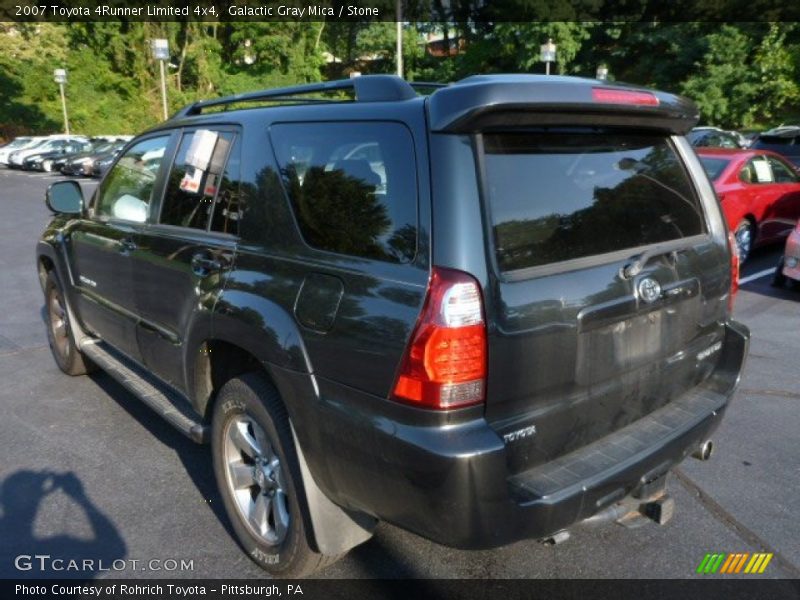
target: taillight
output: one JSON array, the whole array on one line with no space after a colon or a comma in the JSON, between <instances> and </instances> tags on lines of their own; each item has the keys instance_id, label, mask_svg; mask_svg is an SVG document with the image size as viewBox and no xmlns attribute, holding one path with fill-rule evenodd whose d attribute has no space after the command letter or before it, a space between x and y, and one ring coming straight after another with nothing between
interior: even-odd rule
<instances>
[{"instance_id":1,"label":"taillight","mask_svg":"<svg viewBox=\"0 0 800 600\"><path fill-rule=\"evenodd\" d=\"M450 409L481 403L485 397L487 351L486 344L486 333L481 292L478 282L468 274L456 270L434 267L431 276L424 305L404 357L393 391L393 399L425 408Z\"/></svg>"},{"instance_id":2,"label":"taillight","mask_svg":"<svg viewBox=\"0 0 800 600\"><path fill-rule=\"evenodd\" d=\"M730 266L731 270L731 284L728 305L729 311L733 311L733 304L735 296L739 288L739 278L740 264L738 252L738 248L734 234L729 231L728 234L728 241L731 258L731 262Z\"/></svg>"},{"instance_id":3,"label":"taillight","mask_svg":"<svg viewBox=\"0 0 800 600\"><path fill-rule=\"evenodd\" d=\"M643 91L621 90L609 88L604 88L594 87L592 90L592 96L594 101L599 103L620 104L654 106L659 106L659 99L652 93Z\"/></svg>"}]
</instances>

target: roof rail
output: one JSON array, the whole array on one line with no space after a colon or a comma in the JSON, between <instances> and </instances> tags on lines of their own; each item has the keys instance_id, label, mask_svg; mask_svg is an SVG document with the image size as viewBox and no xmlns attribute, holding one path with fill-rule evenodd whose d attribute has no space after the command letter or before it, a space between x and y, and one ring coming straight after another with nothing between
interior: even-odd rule
<instances>
[{"instance_id":1,"label":"roof rail","mask_svg":"<svg viewBox=\"0 0 800 600\"><path fill-rule=\"evenodd\" d=\"M305 95L345 90L353 90L356 102L380 102L408 100L417 96L414 88L425 88L444 87L444 84L428 83L409 83L395 75L366 75L348 79L309 84L244 93L221 98L199 101L183 108L174 115L173 119L202 114L204 108L227 105L243 102L250 102L263 100L272 101L310 103L336 101L301 97Z\"/></svg>"}]
</instances>

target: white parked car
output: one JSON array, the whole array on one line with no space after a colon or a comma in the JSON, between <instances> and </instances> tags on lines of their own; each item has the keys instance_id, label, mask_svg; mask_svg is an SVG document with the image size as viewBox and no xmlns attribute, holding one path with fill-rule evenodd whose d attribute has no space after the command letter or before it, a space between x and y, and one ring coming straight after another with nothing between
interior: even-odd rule
<instances>
[{"instance_id":1,"label":"white parked car","mask_svg":"<svg viewBox=\"0 0 800 600\"><path fill-rule=\"evenodd\" d=\"M1 147L0 148L0 163L7 164L10 156L13 152L27 148L33 147L44 141L47 137L37 136L35 137L27 136L16 137L13 141Z\"/></svg>"},{"instance_id":2,"label":"white parked car","mask_svg":"<svg viewBox=\"0 0 800 600\"><path fill-rule=\"evenodd\" d=\"M41 143L18 150L11 153L7 162L8 166L16 168L21 167L25 158L34 154L56 151L72 141L88 143L88 139L82 136L74 136L59 135L55 136L50 136L44 139Z\"/></svg>"}]
</instances>

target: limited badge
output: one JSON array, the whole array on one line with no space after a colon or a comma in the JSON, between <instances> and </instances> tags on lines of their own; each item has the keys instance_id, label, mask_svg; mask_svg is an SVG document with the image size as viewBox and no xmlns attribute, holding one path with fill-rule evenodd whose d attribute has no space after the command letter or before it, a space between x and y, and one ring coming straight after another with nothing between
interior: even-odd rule
<instances>
[{"instance_id":1,"label":"limited badge","mask_svg":"<svg viewBox=\"0 0 800 600\"><path fill-rule=\"evenodd\" d=\"M661 286L658 281L650 277L645 277L639 281L637 288L640 298L646 302L649 303L655 302L661 296L662 290Z\"/></svg>"}]
</instances>

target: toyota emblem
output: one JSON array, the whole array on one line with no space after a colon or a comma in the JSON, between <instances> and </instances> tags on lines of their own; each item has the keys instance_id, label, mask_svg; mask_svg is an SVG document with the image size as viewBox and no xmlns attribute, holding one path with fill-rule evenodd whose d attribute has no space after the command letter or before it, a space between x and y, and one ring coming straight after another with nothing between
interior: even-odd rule
<instances>
[{"instance_id":1,"label":"toyota emblem","mask_svg":"<svg viewBox=\"0 0 800 600\"><path fill-rule=\"evenodd\" d=\"M641 299L648 303L653 303L661 296L662 290L661 286L658 281L650 277L645 277L639 281L637 288Z\"/></svg>"}]
</instances>

